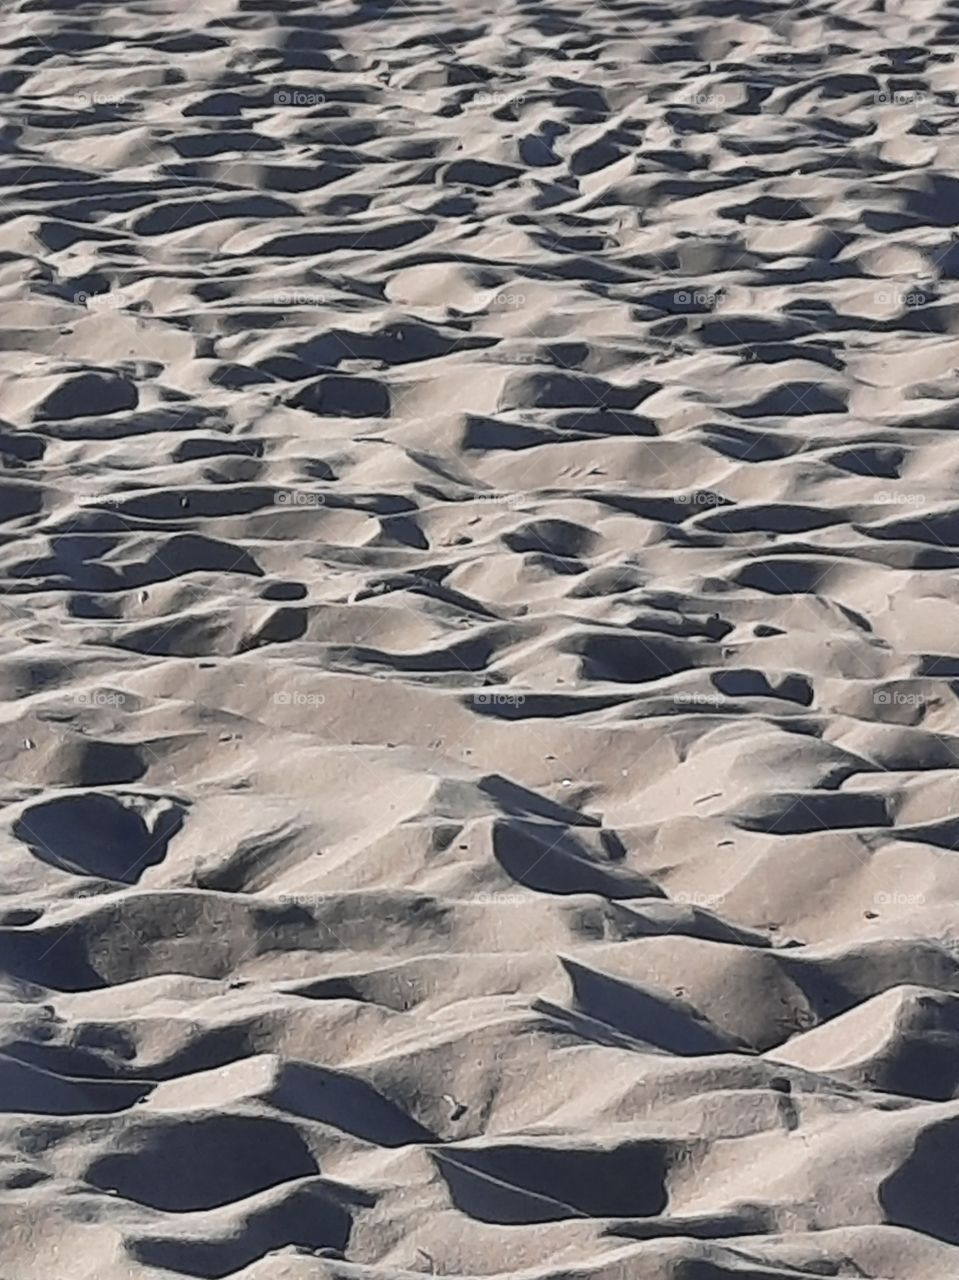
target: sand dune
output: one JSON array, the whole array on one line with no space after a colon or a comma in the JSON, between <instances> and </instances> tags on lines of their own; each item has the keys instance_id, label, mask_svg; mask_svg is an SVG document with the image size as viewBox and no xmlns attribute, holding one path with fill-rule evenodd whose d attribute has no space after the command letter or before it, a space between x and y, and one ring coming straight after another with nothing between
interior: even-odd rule
<instances>
[{"instance_id":1,"label":"sand dune","mask_svg":"<svg viewBox=\"0 0 959 1280\"><path fill-rule=\"evenodd\" d=\"M0 522L0 751L0 1272L11 1280L394 1280L424 1274L521 1280L766 1280L820 1276L937 1280L959 1275L959 705L959 449L959 258L954 7L921 0L676 0L332 0L13 1L0 17Z\"/></svg>"}]
</instances>

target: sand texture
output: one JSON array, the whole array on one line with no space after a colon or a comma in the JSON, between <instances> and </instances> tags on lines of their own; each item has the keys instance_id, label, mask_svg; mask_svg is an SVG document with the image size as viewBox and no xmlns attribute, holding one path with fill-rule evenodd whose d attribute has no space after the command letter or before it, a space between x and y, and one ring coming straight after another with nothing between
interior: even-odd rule
<instances>
[{"instance_id":1,"label":"sand texture","mask_svg":"<svg viewBox=\"0 0 959 1280\"><path fill-rule=\"evenodd\" d=\"M392 1280L424 1274L508 1280L955 1280L959 1275L959 396L959 6L940 0L381 0L9 0L0 11L0 1269L3 1280Z\"/></svg>"}]
</instances>

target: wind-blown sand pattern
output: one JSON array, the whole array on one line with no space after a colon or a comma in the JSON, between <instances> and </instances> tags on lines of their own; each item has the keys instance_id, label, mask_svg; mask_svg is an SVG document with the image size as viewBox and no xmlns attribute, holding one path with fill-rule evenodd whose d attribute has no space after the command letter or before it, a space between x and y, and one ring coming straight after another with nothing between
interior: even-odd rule
<instances>
[{"instance_id":1,"label":"wind-blown sand pattern","mask_svg":"<svg viewBox=\"0 0 959 1280\"><path fill-rule=\"evenodd\" d=\"M957 6L923 0L629 2L204 0L19 0L0 19L2 603L3 795L0 918L0 1271L6 1280L384 1280L416 1274L554 1280L945 1279L959 1275L959 708L959 417Z\"/></svg>"}]
</instances>

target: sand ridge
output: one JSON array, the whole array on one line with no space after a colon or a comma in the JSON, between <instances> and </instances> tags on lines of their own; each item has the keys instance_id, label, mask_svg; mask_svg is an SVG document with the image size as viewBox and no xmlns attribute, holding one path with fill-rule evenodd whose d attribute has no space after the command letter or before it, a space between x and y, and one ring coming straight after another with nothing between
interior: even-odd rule
<instances>
[{"instance_id":1,"label":"sand ridge","mask_svg":"<svg viewBox=\"0 0 959 1280\"><path fill-rule=\"evenodd\" d=\"M763 1280L820 1276L937 1280L959 1274L959 876L957 850L959 457L953 438L959 384L955 15L929 0L679 0L334 0L14 1L0 17L0 712L4 794L0 814L0 1270L12 1279L392 1280L422 1274L538 1280Z\"/></svg>"}]
</instances>

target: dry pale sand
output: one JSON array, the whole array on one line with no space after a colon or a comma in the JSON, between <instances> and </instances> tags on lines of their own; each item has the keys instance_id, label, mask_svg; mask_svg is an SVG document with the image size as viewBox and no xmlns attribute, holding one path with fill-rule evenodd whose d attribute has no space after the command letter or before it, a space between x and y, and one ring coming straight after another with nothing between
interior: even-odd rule
<instances>
[{"instance_id":1,"label":"dry pale sand","mask_svg":"<svg viewBox=\"0 0 959 1280\"><path fill-rule=\"evenodd\" d=\"M5 1280L369 1280L418 1274L534 1280L765 1280L824 1276L943 1280L959 1277L959 452L958 5L937 0L382 0L12 1L0 16L0 413L2 809L0 923L0 1272Z\"/></svg>"}]
</instances>

